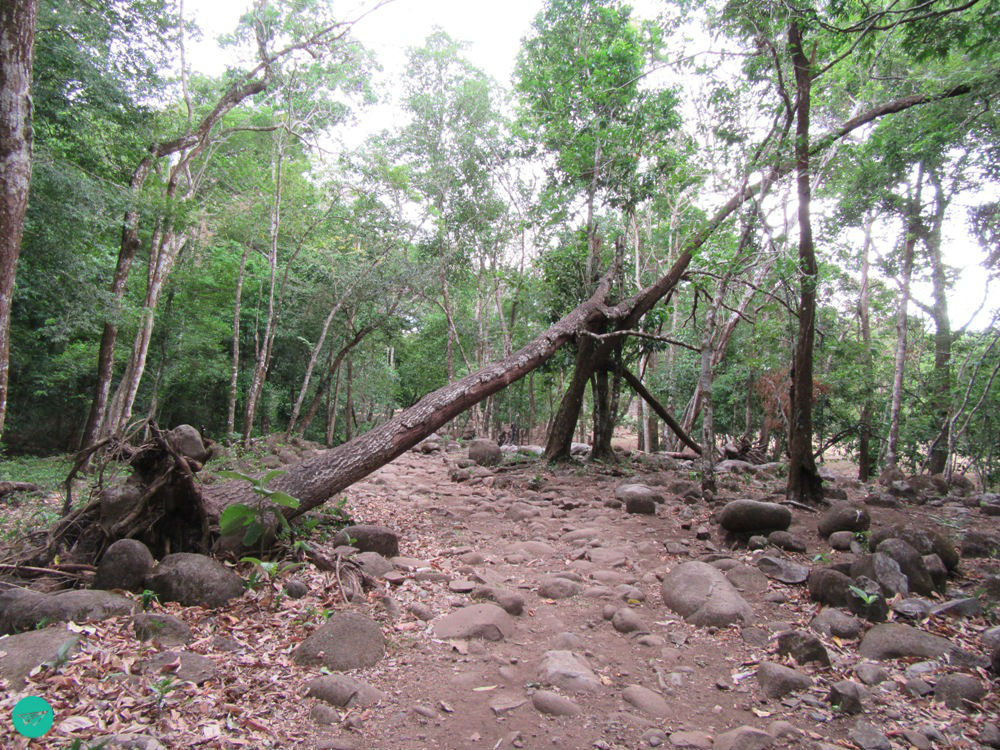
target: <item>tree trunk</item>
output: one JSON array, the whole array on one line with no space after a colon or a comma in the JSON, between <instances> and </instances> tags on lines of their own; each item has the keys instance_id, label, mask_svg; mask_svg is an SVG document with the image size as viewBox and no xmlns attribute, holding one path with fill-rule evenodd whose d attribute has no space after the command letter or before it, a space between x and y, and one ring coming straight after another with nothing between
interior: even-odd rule
<instances>
[{"instance_id":1,"label":"tree trunk","mask_svg":"<svg viewBox=\"0 0 1000 750\"><path fill-rule=\"evenodd\" d=\"M865 223L865 236L861 261L861 279L859 299L857 308L859 324L859 330L862 346L862 375L864 384L862 402L859 419L858 480L867 483L872 473L871 439L874 404L874 354L871 347L870 312L870 294L869 273L872 226L874 222L874 216L870 216Z\"/></svg>"},{"instance_id":2,"label":"tree trunk","mask_svg":"<svg viewBox=\"0 0 1000 750\"><path fill-rule=\"evenodd\" d=\"M818 281L810 214L811 191L809 158L810 154L809 142L811 77L809 62L803 49L801 33L797 21L792 21L789 30L789 43L795 71L796 91L796 177L798 197L800 297L798 331L793 367L790 399L791 407L789 441L789 470L787 494L790 499L800 501L822 499L822 482L815 465L812 442L813 348L815 329L816 286Z\"/></svg>"},{"instance_id":3,"label":"tree trunk","mask_svg":"<svg viewBox=\"0 0 1000 750\"><path fill-rule=\"evenodd\" d=\"M935 352L931 403L934 414L935 427L938 433L930 448L927 466L928 473L937 474L944 472L949 457L947 429L950 422L952 378L951 369L951 347L953 338L950 325L947 300L948 284L945 266L942 259L941 244L942 225L948 202L941 185L939 176L932 170L928 175L935 188L935 213L924 239L931 267L933 298L932 315L935 325L934 344Z\"/></svg>"},{"instance_id":4,"label":"tree trunk","mask_svg":"<svg viewBox=\"0 0 1000 750\"><path fill-rule=\"evenodd\" d=\"M341 378L340 363L338 362L336 370L336 376L334 385L332 401L329 406L327 418L327 424L325 438L325 444L328 448L332 447L335 436L336 420L336 416L339 403L340 385Z\"/></svg>"},{"instance_id":5,"label":"tree trunk","mask_svg":"<svg viewBox=\"0 0 1000 750\"><path fill-rule=\"evenodd\" d=\"M3 435L6 414L9 377L10 320L17 261L19 257L30 185L33 132L31 90L34 37L37 12L37 0L5 0L0 9L0 439Z\"/></svg>"},{"instance_id":6,"label":"tree trunk","mask_svg":"<svg viewBox=\"0 0 1000 750\"><path fill-rule=\"evenodd\" d=\"M346 359L346 365L345 412L345 440L349 442L353 437L353 395L352 391L353 379L352 358L348 355Z\"/></svg>"},{"instance_id":7,"label":"tree trunk","mask_svg":"<svg viewBox=\"0 0 1000 750\"><path fill-rule=\"evenodd\" d=\"M227 414L227 435L232 436L235 432L235 416L238 392L240 319L241 311L242 293L249 246L244 246L241 258L240 267L238 275L234 306L231 374Z\"/></svg>"},{"instance_id":8,"label":"tree trunk","mask_svg":"<svg viewBox=\"0 0 1000 750\"><path fill-rule=\"evenodd\" d=\"M886 453L886 467L898 468L898 441L902 401L903 381L907 351L907 336L908 308L910 297L910 285L913 267L914 252L920 221L921 194L923 177L922 166L917 172L916 183L911 190L907 203L907 214L904 228L902 270L899 281L900 292L896 316L896 345Z\"/></svg>"}]
</instances>

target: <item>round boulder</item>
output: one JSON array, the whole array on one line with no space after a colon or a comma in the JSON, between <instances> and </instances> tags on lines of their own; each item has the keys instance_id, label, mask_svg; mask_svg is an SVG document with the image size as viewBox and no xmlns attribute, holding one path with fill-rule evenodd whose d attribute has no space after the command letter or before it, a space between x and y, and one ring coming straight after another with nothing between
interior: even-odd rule
<instances>
[{"instance_id":1,"label":"round boulder","mask_svg":"<svg viewBox=\"0 0 1000 750\"><path fill-rule=\"evenodd\" d=\"M502 456L502 452L498 444L492 440L482 439L478 439L472 441L469 445L468 454L469 458L481 466L494 466L500 463Z\"/></svg>"},{"instance_id":2,"label":"round boulder","mask_svg":"<svg viewBox=\"0 0 1000 750\"><path fill-rule=\"evenodd\" d=\"M781 530L785 530L791 525L792 515L790 509L779 504L748 499L739 499L726 504L719 514L718 521L722 527L728 531L737 533Z\"/></svg>"},{"instance_id":3,"label":"round boulder","mask_svg":"<svg viewBox=\"0 0 1000 750\"><path fill-rule=\"evenodd\" d=\"M215 608L243 595L244 585L239 575L216 560L203 555L192 553L175 553L166 556L154 567L147 580L147 587L156 592L162 602L175 601L185 606L200 606L208 608Z\"/></svg>"},{"instance_id":4,"label":"round boulder","mask_svg":"<svg viewBox=\"0 0 1000 750\"><path fill-rule=\"evenodd\" d=\"M369 618L356 613L347 612L333 615L328 621L304 640L293 652L293 660L301 666L324 666L333 671L342 671L373 666L385 656L385 638L379 625Z\"/></svg>"},{"instance_id":5,"label":"round boulder","mask_svg":"<svg viewBox=\"0 0 1000 750\"><path fill-rule=\"evenodd\" d=\"M140 541L132 539L121 539L110 545L98 564L92 588L105 590L121 589L133 592L141 592L145 585L145 580L155 565L155 561L149 549Z\"/></svg>"},{"instance_id":6,"label":"round boulder","mask_svg":"<svg viewBox=\"0 0 1000 750\"><path fill-rule=\"evenodd\" d=\"M840 531L860 532L868 529L871 521L869 513L865 508L848 503L841 502L832 506L823 514L818 523L818 532L821 537L826 538L835 532Z\"/></svg>"},{"instance_id":7,"label":"round boulder","mask_svg":"<svg viewBox=\"0 0 1000 750\"><path fill-rule=\"evenodd\" d=\"M386 527L374 525L351 525L340 530L333 539L334 546L347 545L355 548L361 552L375 552L388 559L399 555L399 538L396 532Z\"/></svg>"},{"instance_id":8,"label":"round boulder","mask_svg":"<svg viewBox=\"0 0 1000 750\"><path fill-rule=\"evenodd\" d=\"M698 561L689 561L676 566L663 579L661 591L665 605L680 615L688 622L694 625L724 627L733 623L749 623L752 619L752 609L721 571L709 564Z\"/></svg>"}]
</instances>

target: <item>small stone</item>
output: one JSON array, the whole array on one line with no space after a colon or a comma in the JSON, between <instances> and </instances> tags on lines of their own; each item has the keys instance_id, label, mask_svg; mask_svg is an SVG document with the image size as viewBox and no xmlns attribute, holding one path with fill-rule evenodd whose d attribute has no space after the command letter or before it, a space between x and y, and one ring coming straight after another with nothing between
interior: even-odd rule
<instances>
[{"instance_id":1,"label":"small stone","mask_svg":"<svg viewBox=\"0 0 1000 750\"><path fill-rule=\"evenodd\" d=\"M199 654L185 651L177 652L165 651L156 654L148 660L140 664L140 671L156 674L167 672L182 681L201 684L215 677L218 671L214 661L210 658Z\"/></svg>"},{"instance_id":2,"label":"small stone","mask_svg":"<svg viewBox=\"0 0 1000 750\"><path fill-rule=\"evenodd\" d=\"M572 700L555 692L546 690L538 690L533 693L531 698L533 707L541 713L550 715L561 716L575 715L581 713L581 708Z\"/></svg>"},{"instance_id":3,"label":"small stone","mask_svg":"<svg viewBox=\"0 0 1000 750\"><path fill-rule=\"evenodd\" d=\"M778 654L789 655L799 664L803 665L814 661L822 666L830 666L830 660L829 655L819 638L807 632L791 630L780 633L777 637Z\"/></svg>"},{"instance_id":4,"label":"small stone","mask_svg":"<svg viewBox=\"0 0 1000 750\"><path fill-rule=\"evenodd\" d=\"M385 558L391 558L399 555L399 535L391 529L383 526L373 525L351 525L340 530L331 542L336 546L349 544L362 552L371 551L379 554Z\"/></svg>"},{"instance_id":5,"label":"small stone","mask_svg":"<svg viewBox=\"0 0 1000 750\"><path fill-rule=\"evenodd\" d=\"M857 618L831 607L825 607L810 623L810 628L823 635L849 639L855 639L860 635L861 623Z\"/></svg>"},{"instance_id":6,"label":"small stone","mask_svg":"<svg viewBox=\"0 0 1000 750\"><path fill-rule=\"evenodd\" d=\"M729 532L755 532L787 529L791 523L792 515L790 509L785 506L779 504L748 499L740 499L729 502L718 514L718 523Z\"/></svg>"},{"instance_id":7,"label":"small stone","mask_svg":"<svg viewBox=\"0 0 1000 750\"><path fill-rule=\"evenodd\" d=\"M757 567L768 577L786 584L797 584L805 582L810 576L809 568L782 557L770 556L764 556L757 560Z\"/></svg>"},{"instance_id":8,"label":"small stone","mask_svg":"<svg viewBox=\"0 0 1000 750\"><path fill-rule=\"evenodd\" d=\"M309 589L305 583L299 579L291 578L286 581L284 585L284 591L290 598L297 599L303 598L305 596L309 593Z\"/></svg>"},{"instance_id":9,"label":"small stone","mask_svg":"<svg viewBox=\"0 0 1000 750\"><path fill-rule=\"evenodd\" d=\"M369 618L353 612L343 612L334 615L301 643L292 653L293 661L302 666L322 665L333 671L342 671L373 666L385 656L385 638L378 624Z\"/></svg>"},{"instance_id":10,"label":"small stone","mask_svg":"<svg viewBox=\"0 0 1000 750\"><path fill-rule=\"evenodd\" d=\"M891 744L887 737L871 725L861 720L859 720L849 732L850 739L858 745L862 750L892 750Z\"/></svg>"},{"instance_id":11,"label":"small stone","mask_svg":"<svg viewBox=\"0 0 1000 750\"><path fill-rule=\"evenodd\" d=\"M842 551L850 550L851 544L855 539L853 531L836 531L830 534L828 541L832 549Z\"/></svg>"},{"instance_id":12,"label":"small stone","mask_svg":"<svg viewBox=\"0 0 1000 750\"><path fill-rule=\"evenodd\" d=\"M769 542L777 548L792 552L805 552L807 548L805 541L787 531L775 531L768 535Z\"/></svg>"},{"instance_id":13,"label":"small stone","mask_svg":"<svg viewBox=\"0 0 1000 750\"><path fill-rule=\"evenodd\" d=\"M934 690L935 698L950 708L968 711L974 708L974 704L978 704L985 695L986 691L981 682L970 675L959 673L946 674L938 680Z\"/></svg>"},{"instance_id":14,"label":"small stone","mask_svg":"<svg viewBox=\"0 0 1000 750\"><path fill-rule=\"evenodd\" d=\"M422 621L428 621L434 618L434 613L432 609L423 603L418 602L414 602L409 604L407 608L409 612Z\"/></svg>"},{"instance_id":15,"label":"small stone","mask_svg":"<svg viewBox=\"0 0 1000 750\"><path fill-rule=\"evenodd\" d=\"M152 641L164 646L170 647L183 645L190 641L192 636L190 628L180 619L172 615L144 613L133 616L133 628L138 639L142 641Z\"/></svg>"},{"instance_id":16,"label":"small stone","mask_svg":"<svg viewBox=\"0 0 1000 750\"><path fill-rule=\"evenodd\" d=\"M601 682L597 676L581 657L577 656L574 652L566 650L555 650L546 652L543 656L540 669L540 678L542 682L570 692L592 692L600 690Z\"/></svg>"},{"instance_id":17,"label":"small stone","mask_svg":"<svg viewBox=\"0 0 1000 750\"><path fill-rule=\"evenodd\" d=\"M798 671L773 662L762 662L759 666L757 672L757 679L765 696L774 699L783 697L787 694L807 689L812 686L812 680L809 676Z\"/></svg>"},{"instance_id":18,"label":"small stone","mask_svg":"<svg viewBox=\"0 0 1000 750\"><path fill-rule=\"evenodd\" d=\"M95 589L121 589L134 592L141 592L145 586L145 579L155 565L155 560L146 545L136 539L119 539L110 545L99 562L92 586Z\"/></svg>"},{"instance_id":19,"label":"small stone","mask_svg":"<svg viewBox=\"0 0 1000 750\"><path fill-rule=\"evenodd\" d=\"M515 632L516 624L509 614L495 604L478 604L463 608L450 614L437 618L432 624L435 636L442 639L459 638L480 638L492 641L504 640Z\"/></svg>"},{"instance_id":20,"label":"small stone","mask_svg":"<svg viewBox=\"0 0 1000 750\"><path fill-rule=\"evenodd\" d=\"M924 680L919 678L912 678L905 681L903 688L905 692L915 697L923 697L932 693L935 689L931 685Z\"/></svg>"},{"instance_id":21,"label":"small stone","mask_svg":"<svg viewBox=\"0 0 1000 750\"><path fill-rule=\"evenodd\" d=\"M864 690L859 684L850 680L842 680L831 685L829 700L834 708L846 714L854 714L861 713L863 709Z\"/></svg>"},{"instance_id":22,"label":"small stone","mask_svg":"<svg viewBox=\"0 0 1000 750\"><path fill-rule=\"evenodd\" d=\"M845 531L856 532L868 530L871 521L870 516L865 508L848 503L841 502L833 505L822 515L818 523L818 532L821 537L826 538L836 531Z\"/></svg>"},{"instance_id":23,"label":"small stone","mask_svg":"<svg viewBox=\"0 0 1000 750\"><path fill-rule=\"evenodd\" d=\"M388 697L383 692L365 682L340 674L335 675L325 675L312 680L307 687L307 695L323 701L333 706L344 707L362 707L374 705Z\"/></svg>"},{"instance_id":24,"label":"small stone","mask_svg":"<svg viewBox=\"0 0 1000 750\"><path fill-rule=\"evenodd\" d=\"M924 632L903 624L885 623L874 626L864 637L859 647L860 654L867 658L880 661L891 659L911 657L938 658L950 652L953 647L950 640Z\"/></svg>"},{"instance_id":25,"label":"small stone","mask_svg":"<svg viewBox=\"0 0 1000 750\"><path fill-rule=\"evenodd\" d=\"M639 631L648 631L648 628L634 609L627 607L623 607L616 610L611 619L612 625L618 632L625 633L629 633Z\"/></svg>"},{"instance_id":26,"label":"small stone","mask_svg":"<svg viewBox=\"0 0 1000 750\"><path fill-rule=\"evenodd\" d=\"M708 733L697 731L679 731L670 734L669 739L672 746L680 748L694 748L697 750L711 750L712 746L712 737Z\"/></svg>"},{"instance_id":27,"label":"small stone","mask_svg":"<svg viewBox=\"0 0 1000 750\"><path fill-rule=\"evenodd\" d=\"M670 705L659 693L640 685L629 685L622 693L624 700L645 713L658 717L667 717L670 713Z\"/></svg>"},{"instance_id":28,"label":"small stone","mask_svg":"<svg viewBox=\"0 0 1000 750\"><path fill-rule=\"evenodd\" d=\"M713 746L713 750L766 750L774 744L774 738L766 732L749 726L742 726L716 736Z\"/></svg>"},{"instance_id":29,"label":"small stone","mask_svg":"<svg viewBox=\"0 0 1000 750\"><path fill-rule=\"evenodd\" d=\"M863 683L870 686L879 684L890 678L889 674L884 668L877 664L870 662L862 662L855 667L855 673Z\"/></svg>"},{"instance_id":30,"label":"small stone","mask_svg":"<svg viewBox=\"0 0 1000 750\"><path fill-rule=\"evenodd\" d=\"M580 592L581 588L577 582L558 576L551 576L543 579L540 584L538 590L538 595L544 598L556 600L565 599L574 596Z\"/></svg>"}]
</instances>

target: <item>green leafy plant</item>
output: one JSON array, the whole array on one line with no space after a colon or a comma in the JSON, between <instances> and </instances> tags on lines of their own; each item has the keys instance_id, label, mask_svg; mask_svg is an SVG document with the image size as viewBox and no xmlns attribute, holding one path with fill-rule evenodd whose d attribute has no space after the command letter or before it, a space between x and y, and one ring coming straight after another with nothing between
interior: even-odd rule
<instances>
[{"instance_id":1,"label":"green leafy plant","mask_svg":"<svg viewBox=\"0 0 1000 750\"><path fill-rule=\"evenodd\" d=\"M275 561L264 561L254 556L244 556L240 561L254 565L246 580L246 587L254 591L264 582L272 583L285 573L301 567L302 563L288 562L282 563Z\"/></svg>"},{"instance_id":2,"label":"green leafy plant","mask_svg":"<svg viewBox=\"0 0 1000 750\"><path fill-rule=\"evenodd\" d=\"M859 531L854 533L854 539L859 542L863 549L868 550L870 545L871 530L866 530L864 531Z\"/></svg>"},{"instance_id":3,"label":"green leafy plant","mask_svg":"<svg viewBox=\"0 0 1000 750\"><path fill-rule=\"evenodd\" d=\"M848 589L868 607L879 599L879 594L875 593L869 593L858 587L851 584Z\"/></svg>"},{"instance_id":4,"label":"green leafy plant","mask_svg":"<svg viewBox=\"0 0 1000 750\"><path fill-rule=\"evenodd\" d=\"M830 562L832 558L831 553L826 552L824 553L818 553L813 556L812 559L813 562L817 562L826 563Z\"/></svg>"},{"instance_id":5,"label":"green leafy plant","mask_svg":"<svg viewBox=\"0 0 1000 750\"><path fill-rule=\"evenodd\" d=\"M220 477L250 482L252 491L259 497L256 504L235 503L225 508L219 519L220 532L225 536L243 532L242 544L246 547L250 547L262 540L270 518L274 518L285 533L291 534L291 528L281 509L297 509L300 504L299 500L281 491L267 488L267 484L285 472L281 470L273 470L258 479L235 471L218 471Z\"/></svg>"},{"instance_id":6,"label":"green leafy plant","mask_svg":"<svg viewBox=\"0 0 1000 750\"><path fill-rule=\"evenodd\" d=\"M45 666L54 669L58 669L70 660L70 654L77 642L76 639L70 639L61 644L61 645L52 659L44 663Z\"/></svg>"},{"instance_id":7,"label":"green leafy plant","mask_svg":"<svg viewBox=\"0 0 1000 750\"><path fill-rule=\"evenodd\" d=\"M171 692L182 686L182 683L172 675L168 675L159 680L153 682L150 686L154 694L158 710L163 708Z\"/></svg>"},{"instance_id":8,"label":"green leafy plant","mask_svg":"<svg viewBox=\"0 0 1000 750\"><path fill-rule=\"evenodd\" d=\"M156 592L145 588L140 595L140 602L144 611L148 611L154 603L159 603L159 597Z\"/></svg>"}]
</instances>

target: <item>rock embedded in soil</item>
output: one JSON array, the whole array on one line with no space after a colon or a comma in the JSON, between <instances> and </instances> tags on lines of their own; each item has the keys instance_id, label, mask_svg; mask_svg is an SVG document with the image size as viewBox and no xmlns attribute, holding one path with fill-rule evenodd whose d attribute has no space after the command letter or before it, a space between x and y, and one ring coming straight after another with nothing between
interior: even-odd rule
<instances>
[{"instance_id":1,"label":"rock embedded in soil","mask_svg":"<svg viewBox=\"0 0 1000 750\"><path fill-rule=\"evenodd\" d=\"M175 601L185 606L219 607L244 594L243 580L231 569L214 559L203 555L191 553L176 553L165 556L153 569L147 580L147 587L158 594L161 602Z\"/></svg>"},{"instance_id":2,"label":"rock embedded in soil","mask_svg":"<svg viewBox=\"0 0 1000 750\"><path fill-rule=\"evenodd\" d=\"M756 676L762 691L767 698L777 699L791 693L807 689L812 686L812 679L807 675L796 670L774 662L763 662L759 665Z\"/></svg>"},{"instance_id":3,"label":"rock embedded in soil","mask_svg":"<svg viewBox=\"0 0 1000 750\"><path fill-rule=\"evenodd\" d=\"M659 693L640 685L628 685L622 693L624 700L646 714L657 717L668 717L671 713L671 706Z\"/></svg>"},{"instance_id":4,"label":"rock embedded in soil","mask_svg":"<svg viewBox=\"0 0 1000 750\"><path fill-rule=\"evenodd\" d=\"M768 536L768 540L770 544L780 549L793 552L805 552L807 548L806 542L801 538L787 531L773 531Z\"/></svg>"},{"instance_id":5,"label":"rock embedded in soil","mask_svg":"<svg viewBox=\"0 0 1000 750\"><path fill-rule=\"evenodd\" d=\"M912 546L922 555L937 554L949 572L956 570L961 560L956 546L936 529L909 524L897 524L890 526L873 529L869 541L870 547L875 548L885 539L894 538L902 539Z\"/></svg>"},{"instance_id":6,"label":"rock embedded in soil","mask_svg":"<svg viewBox=\"0 0 1000 750\"><path fill-rule=\"evenodd\" d=\"M825 539L835 532L842 531L856 532L865 531L870 527L871 520L868 511L863 507L844 502L840 502L833 505L823 513L818 522L817 529L820 536Z\"/></svg>"},{"instance_id":7,"label":"rock embedded in soil","mask_svg":"<svg viewBox=\"0 0 1000 750\"><path fill-rule=\"evenodd\" d=\"M483 599L491 601L497 604L509 614L514 616L518 616L522 614L524 607L524 599L521 595L511 591L492 586L485 586L481 585L475 587L471 592L471 597L475 599Z\"/></svg>"},{"instance_id":8,"label":"rock embedded in soil","mask_svg":"<svg viewBox=\"0 0 1000 750\"><path fill-rule=\"evenodd\" d=\"M133 592L141 592L145 587L145 579L155 566L155 560L146 545L136 539L120 539L111 544L105 552L98 564L92 588L101 590L120 589Z\"/></svg>"},{"instance_id":9,"label":"rock embedded in soil","mask_svg":"<svg viewBox=\"0 0 1000 750\"><path fill-rule=\"evenodd\" d=\"M167 647L184 645L190 641L192 637L191 629L180 619L171 615L155 613L141 613L133 616L133 628L137 638L141 641L151 641Z\"/></svg>"},{"instance_id":10,"label":"rock embedded in soil","mask_svg":"<svg viewBox=\"0 0 1000 750\"><path fill-rule=\"evenodd\" d=\"M613 626L615 630L621 633L644 632L648 632L648 628L637 611L629 607L623 607L616 610L613 614L611 620Z\"/></svg>"},{"instance_id":11,"label":"rock embedded in soil","mask_svg":"<svg viewBox=\"0 0 1000 750\"><path fill-rule=\"evenodd\" d=\"M951 642L944 638L927 633L907 625L894 623L884 623L875 626L864 636L859 647L859 653L864 657L880 661L908 657L939 658L949 653L953 648Z\"/></svg>"},{"instance_id":12,"label":"rock embedded in soil","mask_svg":"<svg viewBox=\"0 0 1000 750\"><path fill-rule=\"evenodd\" d=\"M638 483L630 483L617 486L613 496L628 507L629 502L633 500L647 500L652 502L653 506L663 503L665 499L660 492L644 484Z\"/></svg>"},{"instance_id":13,"label":"rock embedded in soil","mask_svg":"<svg viewBox=\"0 0 1000 750\"><path fill-rule=\"evenodd\" d=\"M727 732L717 735L712 746L714 750L766 750L774 745L774 738L765 731L748 726L741 726Z\"/></svg>"},{"instance_id":14,"label":"rock embedded in soil","mask_svg":"<svg viewBox=\"0 0 1000 750\"><path fill-rule=\"evenodd\" d=\"M864 689L857 683L850 680L841 680L830 686L829 700L832 706L839 711L846 714L857 714L862 712L865 695Z\"/></svg>"},{"instance_id":15,"label":"rock embedded in soil","mask_svg":"<svg viewBox=\"0 0 1000 750\"><path fill-rule=\"evenodd\" d=\"M502 452L498 444L492 440L484 439L478 439L469 442L468 455L469 459L476 462L479 466L496 466L502 461Z\"/></svg>"},{"instance_id":16,"label":"rock embedded in soil","mask_svg":"<svg viewBox=\"0 0 1000 750\"><path fill-rule=\"evenodd\" d=\"M859 636L861 628L861 623L857 618L847 614L836 608L830 607L825 607L810 621L810 627L815 631L823 635L834 636L841 638L853 639Z\"/></svg>"},{"instance_id":17,"label":"rock embedded in soil","mask_svg":"<svg viewBox=\"0 0 1000 750\"><path fill-rule=\"evenodd\" d=\"M342 671L373 666L385 656L385 638L379 625L368 617L352 612L342 612L334 615L301 643L292 653L294 662L302 666L324 666L333 671Z\"/></svg>"},{"instance_id":18,"label":"rock embedded in soil","mask_svg":"<svg viewBox=\"0 0 1000 750\"><path fill-rule=\"evenodd\" d=\"M570 579L559 576L549 576L542 579L537 592L540 597L548 599L557 600L573 597L581 591L580 584Z\"/></svg>"},{"instance_id":19,"label":"rock embedded in soil","mask_svg":"<svg viewBox=\"0 0 1000 750\"><path fill-rule=\"evenodd\" d=\"M802 665L813 662L825 667L831 666L829 655L822 643L815 635L803 631L789 630L777 634L777 649L779 654L791 656L798 664Z\"/></svg>"},{"instance_id":20,"label":"rock embedded in soil","mask_svg":"<svg viewBox=\"0 0 1000 750\"><path fill-rule=\"evenodd\" d=\"M853 583L850 577L839 570L829 567L813 568L808 574L807 583L811 601L831 606L838 607L846 606L849 598L850 587Z\"/></svg>"},{"instance_id":21,"label":"rock embedded in soil","mask_svg":"<svg viewBox=\"0 0 1000 750\"><path fill-rule=\"evenodd\" d=\"M765 592L768 588L768 577L756 568L741 564L733 567L726 571L725 575L728 581L741 593L758 594Z\"/></svg>"},{"instance_id":22,"label":"rock embedded in soil","mask_svg":"<svg viewBox=\"0 0 1000 750\"><path fill-rule=\"evenodd\" d=\"M375 552L388 559L399 555L399 535L394 531L384 526L372 525L353 525L342 528L334 537L332 541L333 546L344 545L351 545L361 552Z\"/></svg>"},{"instance_id":23,"label":"rock embedded in soil","mask_svg":"<svg viewBox=\"0 0 1000 750\"><path fill-rule=\"evenodd\" d=\"M693 748L696 750L711 750L713 742L711 735L700 731L690 731L682 730L670 734L669 739L672 746L678 748Z\"/></svg>"},{"instance_id":24,"label":"rock embedded in soil","mask_svg":"<svg viewBox=\"0 0 1000 750\"><path fill-rule=\"evenodd\" d=\"M792 517L790 509L779 504L748 499L739 499L726 504L719 513L718 522L727 531L740 533L785 530L790 526Z\"/></svg>"},{"instance_id":25,"label":"rock embedded in soil","mask_svg":"<svg viewBox=\"0 0 1000 750\"><path fill-rule=\"evenodd\" d=\"M846 551L851 549L851 544L855 539L854 532L848 531L836 531L829 535L828 541L832 549L840 551Z\"/></svg>"},{"instance_id":26,"label":"rock embedded in soil","mask_svg":"<svg viewBox=\"0 0 1000 750\"><path fill-rule=\"evenodd\" d=\"M867 685L877 685L889 679L889 673L881 666L872 662L862 662L855 667L855 673L862 682Z\"/></svg>"},{"instance_id":27,"label":"rock embedded in soil","mask_svg":"<svg viewBox=\"0 0 1000 750\"><path fill-rule=\"evenodd\" d=\"M771 556L763 556L757 560L757 568L768 577L786 584L797 584L805 582L810 577L810 569L806 566L794 562L783 557Z\"/></svg>"},{"instance_id":28,"label":"rock embedded in soil","mask_svg":"<svg viewBox=\"0 0 1000 750\"><path fill-rule=\"evenodd\" d=\"M697 561L690 561L676 566L665 576L661 586L661 593L666 606L681 615L689 623L705 627L711 626L722 627L735 623L748 624L753 618L751 607L719 570L709 564Z\"/></svg>"},{"instance_id":29,"label":"rock embedded in soil","mask_svg":"<svg viewBox=\"0 0 1000 750\"><path fill-rule=\"evenodd\" d=\"M531 697L533 707L541 713L549 715L560 716L569 716L579 714L582 710L579 705L569 698L553 691L543 690L536 690Z\"/></svg>"},{"instance_id":30,"label":"rock embedded in soil","mask_svg":"<svg viewBox=\"0 0 1000 750\"><path fill-rule=\"evenodd\" d=\"M898 594L905 596L909 594L909 583L907 578L896 561L887 555L880 553L862 555L851 565L851 576L855 578L862 576L877 582L885 596L890 597Z\"/></svg>"},{"instance_id":31,"label":"rock embedded in soil","mask_svg":"<svg viewBox=\"0 0 1000 750\"><path fill-rule=\"evenodd\" d=\"M95 738L91 746L100 748L104 750L166 750L165 746L157 739L148 735L131 733L124 733L105 737Z\"/></svg>"},{"instance_id":32,"label":"rock embedded in soil","mask_svg":"<svg viewBox=\"0 0 1000 750\"><path fill-rule=\"evenodd\" d=\"M495 604L485 603L465 607L454 612L435 619L432 624L436 638L449 639L479 638L491 641L500 641L511 636L516 630L516 623L507 612Z\"/></svg>"},{"instance_id":33,"label":"rock embedded in soil","mask_svg":"<svg viewBox=\"0 0 1000 750\"><path fill-rule=\"evenodd\" d=\"M870 724L860 719L850 730L848 733L849 738L862 750L892 750L892 746L888 738L881 732Z\"/></svg>"},{"instance_id":34,"label":"rock embedded in soil","mask_svg":"<svg viewBox=\"0 0 1000 750\"><path fill-rule=\"evenodd\" d=\"M908 580L909 590L923 596L929 596L935 593L935 586L922 556L914 547L904 540L896 538L889 538L880 542L875 549L876 553L887 555L895 561Z\"/></svg>"},{"instance_id":35,"label":"rock embedded in soil","mask_svg":"<svg viewBox=\"0 0 1000 750\"><path fill-rule=\"evenodd\" d=\"M969 711L975 708L974 704L979 703L985 695L986 691L981 682L970 675L961 673L951 673L939 678L934 689L935 699L941 701L949 708Z\"/></svg>"},{"instance_id":36,"label":"rock embedded in soil","mask_svg":"<svg viewBox=\"0 0 1000 750\"><path fill-rule=\"evenodd\" d=\"M76 649L81 638L79 634L71 632L64 626L59 625L7 636L0 639L0 677L7 681L8 687L17 691L33 669L47 662L54 661L61 652L65 655L71 654Z\"/></svg>"},{"instance_id":37,"label":"rock embedded in soil","mask_svg":"<svg viewBox=\"0 0 1000 750\"><path fill-rule=\"evenodd\" d=\"M164 651L156 654L148 660L141 663L140 671L156 674L167 672L182 681L197 684L201 684L215 677L218 671L214 661L210 658L199 654L186 651L175 652L171 651Z\"/></svg>"},{"instance_id":38,"label":"rock embedded in soil","mask_svg":"<svg viewBox=\"0 0 1000 750\"><path fill-rule=\"evenodd\" d=\"M373 705L387 698L386 694L369 684L345 675L325 675L312 680L307 687L307 696L319 699L333 706L344 707L364 707Z\"/></svg>"},{"instance_id":39,"label":"rock embedded in soil","mask_svg":"<svg viewBox=\"0 0 1000 750\"><path fill-rule=\"evenodd\" d=\"M101 620L132 613L138 609L137 603L120 595L100 590L67 590L48 594L39 594L35 596L13 596L0 606L0 620L5 626L5 632L29 630L43 624L72 621L78 623Z\"/></svg>"},{"instance_id":40,"label":"rock embedded in soil","mask_svg":"<svg viewBox=\"0 0 1000 750\"><path fill-rule=\"evenodd\" d=\"M872 622L881 622L887 620L888 610L888 604L883 596L880 584L863 575L855 578L847 593L847 608L856 615Z\"/></svg>"},{"instance_id":41,"label":"rock embedded in soil","mask_svg":"<svg viewBox=\"0 0 1000 750\"><path fill-rule=\"evenodd\" d=\"M583 658L571 651L565 650L546 651L542 658L540 669L540 678L542 682L569 692L597 692L601 687L600 680Z\"/></svg>"}]
</instances>

